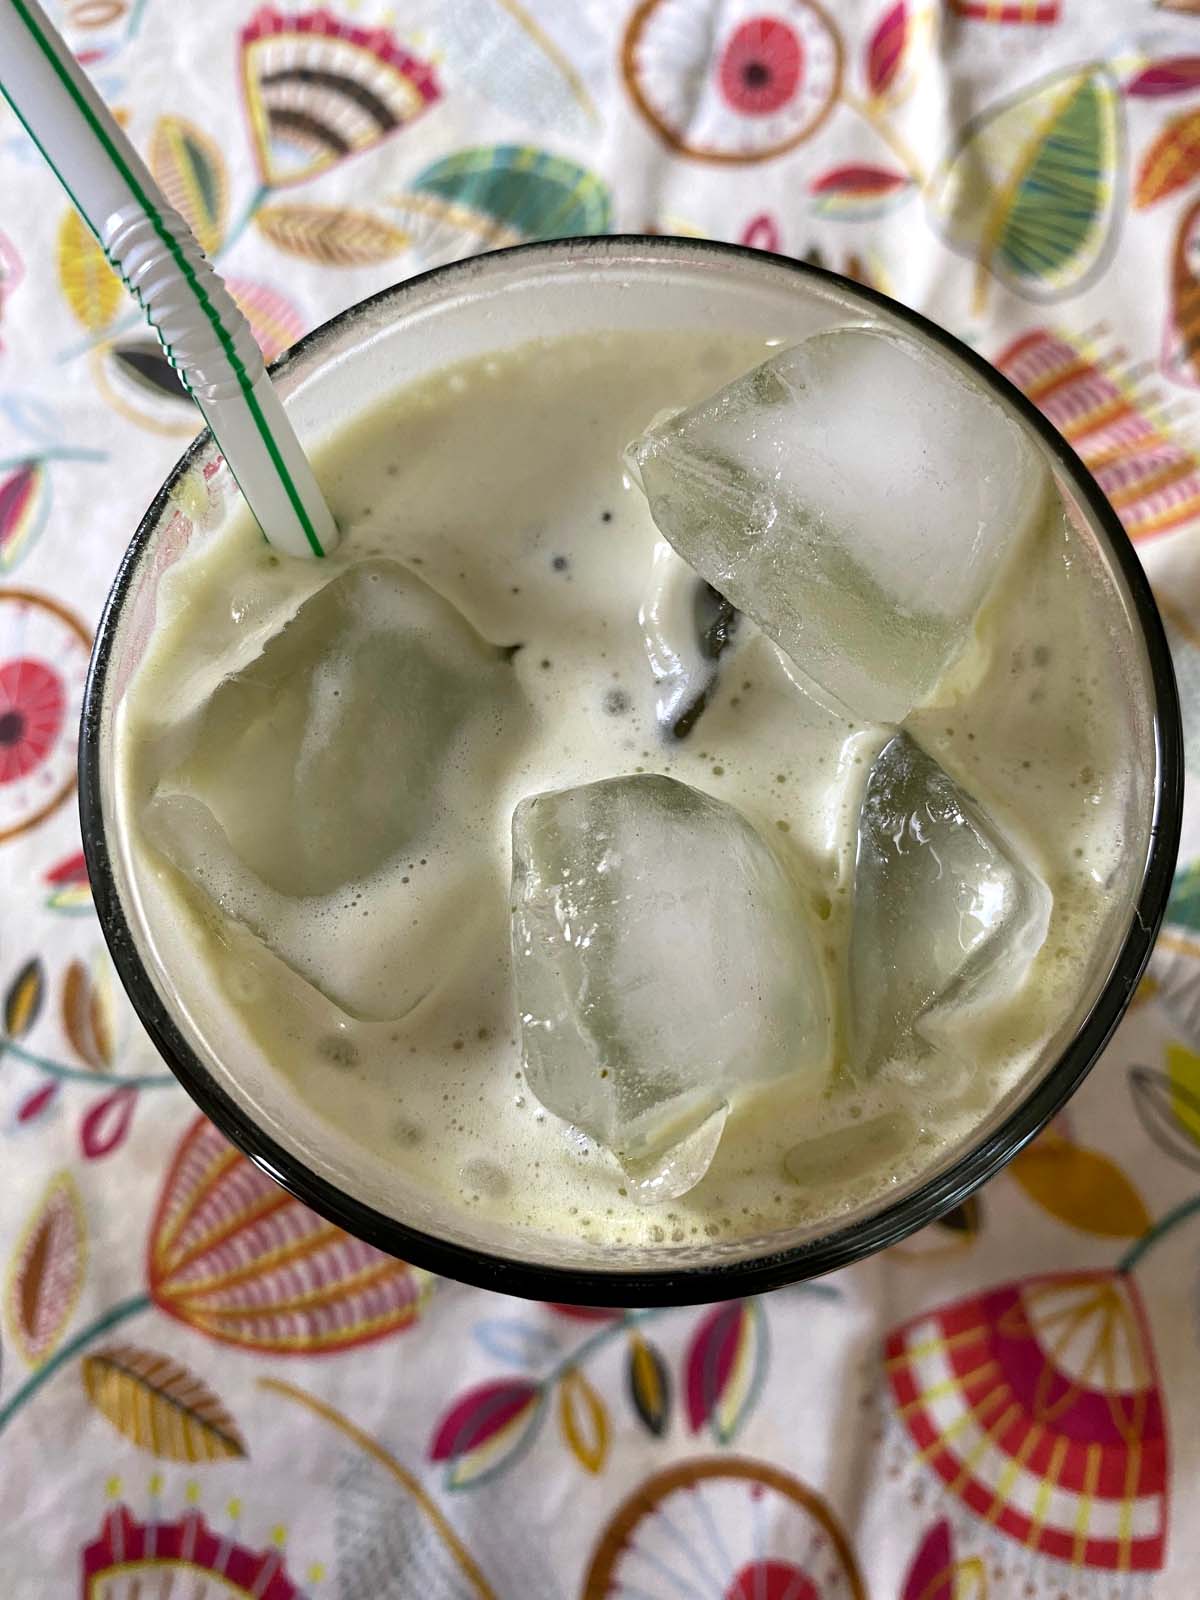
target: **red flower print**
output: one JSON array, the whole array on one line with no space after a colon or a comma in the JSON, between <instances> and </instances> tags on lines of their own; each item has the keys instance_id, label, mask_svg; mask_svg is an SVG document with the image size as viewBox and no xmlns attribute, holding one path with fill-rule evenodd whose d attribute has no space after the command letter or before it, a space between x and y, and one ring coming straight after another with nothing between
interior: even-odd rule
<instances>
[{"instance_id":1,"label":"red flower print","mask_svg":"<svg viewBox=\"0 0 1200 1600\"><path fill-rule=\"evenodd\" d=\"M791 99L802 77L804 66L803 46L796 32L784 22L770 17L755 17L741 24L730 37L722 54L718 68L721 91L730 106L746 115L765 115L776 111Z\"/></svg>"},{"instance_id":2,"label":"red flower print","mask_svg":"<svg viewBox=\"0 0 1200 1600\"><path fill-rule=\"evenodd\" d=\"M84 1596L130 1596L149 1591L165 1594L173 1588L176 1577L191 1596L253 1595L261 1600L302 1600L302 1593L290 1579L279 1550L253 1551L224 1536L213 1533L202 1514L194 1510L170 1521L145 1523L135 1519L123 1505L106 1514L99 1537L82 1550Z\"/></svg>"},{"instance_id":3,"label":"red flower print","mask_svg":"<svg viewBox=\"0 0 1200 1600\"><path fill-rule=\"evenodd\" d=\"M632 13L621 44L621 70L634 105L668 147L692 159L718 163L752 163L772 158L809 139L840 98L844 47L836 22L817 0L675 0L641 0Z\"/></svg>"},{"instance_id":4,"label":"red flower print","mask_svg":"<svg viewBox=\"0 0 1200 1600\"><path fill-rule=\"evenodd\" d=\"M886 1349L888 1376L899 1414L923 1460L964 1505L1018 1543L1081 1567L1104 1571L1159 1571L1164 1561L1167 1514L1167 1447L1165 1421L1143 1309L1132 1277L1104 1270L1053 1274L1004 1285L921 1316L890 1334Z\"/></svg>"},{"instance_id":5,"label":"red flower print","mask_svg":"<svg viewBox=\"0 0 1200 1600\"><path fill-rule=\"evenodd\" d=\"M23 657L10 660L0 665L0 786L24 777L41 764L55 745L62 730L66 708L66 693L61 679L54 670L39 660Z\"/></svg>"},{"instance_id":6,"label":"red flower print","mask_svg":"<svg viewBox=\"0 0 1200 1600\"><path fill-rule=\"evenodd\" d=\"M848 1537L832 1510L815 1490L773 1465L750 1459L725 1456L684 1460L637 1484L602 1531L580 1590L581 1600L615 1600L616 1595L684 1595L725 1600L867 1600L867 1590Z\"/></svg>"},{"instance_id":7,"label":"red flower print","mask_svg":"<svg viewBox=\"0 0 1200 1600\"><path fill-rule=\"evenodd\" d=\"M727 1591L725 1600L820 1600L819 1592L814 1582L791 1562L775 1560L757 1560L742 1568Z\"/></svg>"}]
</instances>

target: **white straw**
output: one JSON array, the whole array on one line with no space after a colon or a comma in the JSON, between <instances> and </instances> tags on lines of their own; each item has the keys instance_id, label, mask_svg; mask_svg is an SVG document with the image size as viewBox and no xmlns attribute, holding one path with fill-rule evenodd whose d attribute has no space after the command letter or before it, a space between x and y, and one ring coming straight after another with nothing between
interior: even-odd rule
<instances>
[{"instance_id":1,"label":"white straw","mask_svg":"<svg viewBox=\"0 0 1200 1600\"><path fill-rule=\"evenodd\" d=\"M58 177L111 262L144 309L169 360L196 401L263 532L275 547L292 554L322 556L337 545L337 530L302 449L265 370L263 358L247 324L182 218L169 206L148 171L35 0L0 0L0 90Z\"/></svg>"}]
</instances>

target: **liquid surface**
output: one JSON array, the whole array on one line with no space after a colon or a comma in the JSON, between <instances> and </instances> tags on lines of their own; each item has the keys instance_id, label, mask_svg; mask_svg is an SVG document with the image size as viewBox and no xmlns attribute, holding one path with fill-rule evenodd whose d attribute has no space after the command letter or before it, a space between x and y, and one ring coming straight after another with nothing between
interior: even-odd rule
<instances>
[{"instance_id":1,"label":"liquid surface","mask_svg":"<svg viewBox=\"0 0 1200 1600\"><path fill-rule=\"evenodd\" d=\"M760 341L614 334L532 345L439 374L355 423L317 465L346 540L323 565L277 558L244 516L171 571L160 596L158 632L121 708L118 762L134 854L150 879L163 946L203 971L207 1006L234 1008L268 1062L321 1117L343 1168L370 1152L437 1207L488 1223L599 1243L670 1246L745 1238L838 1216L911 1179L950 1152L1015 1087L1074 1012L1128 902L1144 776L1131 765L1133 711L1112 624L1119 605L1095 555L1055 506L980 614L969 650L907 727L1025 851L1055 897L1048 935L1017 1001L991 1014L969 1070L940 1071L927 1060L896 1063L864 1085L852 1076L842 1035L831 1080L818 1091L785 1079L736 1103L709 1173L693 1191L659 1209L636 1206L615 1161L541 1109L524 1084L510 978L508 889L511 812L522 796L626 773L663 772L733 804L786 855L805 890L830 982L844 1015L856 820L867 772L887 733L836 719L798 692L773 645L749 627L723 658L703 712L682 740L661 731L639 621L657 536L642 496L622 478L621 451L663 409L691 404L769 354ZM353 564L377 556L407 564L492 646L519 646L508 662L523 710L502 741L448 771L443 804L420 848L380 869L359 901L331 896L306 933L306 969L318 975L328 953L330 993L354 961L375 962L383 929L419 928L434 990L398 1023L350 1019L214 911L140 830L150 796L194 742L194 716L222 673L245 667L306 597ZM463 902L462 862L470 861L469 916L444 911Z\"/></svg>"}]
</instances>

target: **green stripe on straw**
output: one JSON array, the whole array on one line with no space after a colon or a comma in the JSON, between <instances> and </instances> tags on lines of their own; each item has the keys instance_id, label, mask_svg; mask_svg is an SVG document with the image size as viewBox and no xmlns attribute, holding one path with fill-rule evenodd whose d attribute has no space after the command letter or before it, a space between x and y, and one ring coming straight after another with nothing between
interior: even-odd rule
<instances>
[{"instance_id":1,"label":"green stripe on straw","mask_svg":"<svg viewBox=\"0 0 1200 1600\"><path fill-rule=\"evenodd\" d=\"M176 238L167 228L158 209L67 72L58 53L22 0L7 0L139 206L187 284L220 343L257 430L313 553L321 558L326 552L260 407L254 388L233 340ZM107 258L112 260L90 216L7 91L0 85L0 90L104 250ZM133 292L162 338L161 331L137 289L126 278L117 261L113 263L128 288ZM178 369L180 365L167 340L161 339L169 360Z\"/></svg>"}]
</instances>

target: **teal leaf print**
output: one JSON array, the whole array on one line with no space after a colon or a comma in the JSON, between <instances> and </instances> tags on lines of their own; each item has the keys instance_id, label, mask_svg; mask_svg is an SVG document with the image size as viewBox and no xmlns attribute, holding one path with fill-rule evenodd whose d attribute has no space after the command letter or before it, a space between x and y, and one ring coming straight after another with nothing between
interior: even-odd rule
<instances>
[{"instance_id":1,"label":"teal leaf print","mask_svg":"<svg viewBox=\"0 0 1200 1600\"><path fill-rule=\"evenodd\" d=\"M512 1319L494 1318L476 1324L473 1330L474 1337L483 1349L497 1359L513 1365L530 1369L536 1369L559 1354L562 1347L553 1334L537 1326Z\"/></svg>"},{"instance_id":2,"label":"teal leaf print","mask_svg":"<svg viewBox=\"0 0 1200 1600\"><path fill-rule=\"evenodd\" d=\"M1046 302L1076 291L1107 262L1124 191L1124 148L1121 100L1118 86L1104 67L1088 65L1042 80L969 123L955 149L935 173L930 186L930 206L951 247L974 256L978 264L974 310L982 312L989 273L1027 299Z\"/></svg>"},{"instance_id":3,"label":"teal leaf print","mask_svg":"<svg viewBox=\"0 0 1200 1600\"><path fill-rule=\"evenodd\" d=\"M1174 879L1166 907L1165 922L1200 934L1200 861L1190 863L1178 871Z\"/></svg>"},{"instance_id":4,"label":"teal leaf print","mask_svg":"<svg viewBox=\"0 0 1200 1600\"><path fill-rule=\"evenodd\" d=\"M607 186L594 174L564 158L529 146L503 145L461 150L423 170L412 187L417 196L436 199L473 217L481 230L500 228L526 241L606 233L611 226L611 198Z\"/></svg>"}]
</instances>

